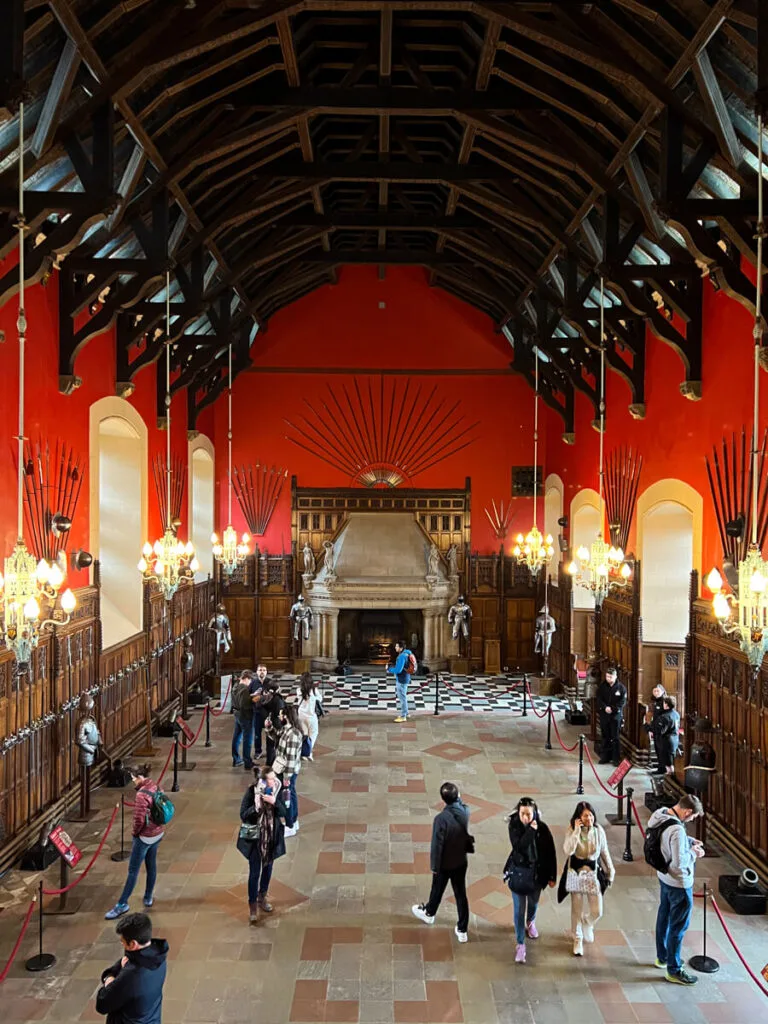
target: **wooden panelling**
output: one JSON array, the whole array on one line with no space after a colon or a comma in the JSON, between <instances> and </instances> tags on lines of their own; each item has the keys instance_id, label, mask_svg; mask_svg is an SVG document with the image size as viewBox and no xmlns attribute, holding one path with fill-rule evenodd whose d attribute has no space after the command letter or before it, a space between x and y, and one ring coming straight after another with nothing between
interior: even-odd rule
<instances>
[{"instance_id":1,"label":"wooden panelling","mask_svg":"<svg viewBox=\"0 0 768 1024\"><path fill-rule=\"evenodd\" d=\"M518 670L532 672L537 668L539 658L534 652L534 637L536 610L536 596L521 598L505 598L505 620L506 662L512 672Z\"/></svg>"},{"instance_id":2,"label":"wooden panelling","mask_svg":"<svg viewBox=\"0 0 768 1024\"><path fill-rule=\"evenodd\" d=\"M559 564L558 569L558 586L548 585L546 597L550 613L556 623L556 631L553 638L549 656L549 673L566 685L571 685L573 672L572 631L572 578ZM542 607L545 602L543 583L539 591L537 606Z\"/></svg>"},{"instance_id":3,"label":"wooden panelling","mask_svg":"<svg viewBox=\"0 0 768 1024\"><path fill-rule=\"evenodd\" d=\"M485 639L499 638L501 634L500 623L500 603L498 597L490 597L474 595L469 600L472 610L470 642L470 656L472 671L482 671L484 655L484 643Z\"/></svg>"},{"instance_id":4,"label":"wooden panelling","mask_svg":"<svg viewBox=\"0 0 768 1024\"><path fill-rule=\"evenodd\" d=\"M290 625L289 614L292 600L290 595L266 595L259 598L259 642L258 659L263 660L271 667L286 667L290 658Z\"/></svg>"}]
</instances>

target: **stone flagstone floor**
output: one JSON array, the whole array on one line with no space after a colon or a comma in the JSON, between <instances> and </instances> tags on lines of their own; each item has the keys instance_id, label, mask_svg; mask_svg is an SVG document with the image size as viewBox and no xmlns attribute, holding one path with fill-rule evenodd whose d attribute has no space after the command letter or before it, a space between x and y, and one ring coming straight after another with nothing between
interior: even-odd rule
<instances>
[{"instance_id":1,"label":"stone flagstone floor","mask_svg":"<svg viewBox=\"0 0 768 1024\"><path fill-rule=\"evenodd\" d=\"M306 1022L442 1022L446 1024L622 1024L626 1022L742 1024L768 1019L768 1000L747 977L715 920L711 922L709 952L720 961L721 969L689 990L667 984L652 966L657 883L644 862L636 831L633 863L622 863L624 828L607 828L618 873L594 942L579 961L570 953L568 906L544 895L538 919L541 939L529 944L528 964L515 966L510 896L499 876L508 852L505 816L519 795L535 795L559 845L576 800L576 755L544 750L545 723L503 713L418 715L401 727L383 712L336 711L323 719L315 763L306 765L299 778L301 828L277 866L271 892L277 911L254 928L247 925L246 864L234 847L240 798L249 776L230 766L231 717L214 720L212 748L194 747L195 771L181 775L176 816L159 850L160 875L152 914L156 935L167 937L171 948L163 1024L216 1024ZM4 1022L43 1020L60 1024L97 1020L93 998L101 970L119 956L119 943L103 913L116 900L127 866L108 859L120 842L117 828L93 869L73 895L82 905L73 917L46 917L44 947L59 958L54 968L43 976L26 973L23 961L36 951L36 934L31 928L9 977L0 989ZM459 947L453 932L455 909L446 899L433 928L414 920L409 907L428 896L430 826L444 779L457 781L470 808L478 848L469 868L470 942ZM730 926L754 970L768 962L768 924L765 918L739 918L724 906ZM94 798L102 813L87 826L71 826L87 856L94 850L119 791L103 789ZM4 963L17 935L24 908L20 903L0 913L0 964ZM587 766L584 787L602 819L616 804L601 792ZM686 957L702 950L700 900L684 948ZM714 857L698 863L698 882L736 868ZM54 864L45 874L45 885L55 886L59 870ZM161 740L155 771L162 767L169 740ZM560 725L566 742L576 739L576 731ZM630 778L642 791L643 775L636 770ZM141 881L131 906L141 910Z\"/></svg>"}]
</instances>

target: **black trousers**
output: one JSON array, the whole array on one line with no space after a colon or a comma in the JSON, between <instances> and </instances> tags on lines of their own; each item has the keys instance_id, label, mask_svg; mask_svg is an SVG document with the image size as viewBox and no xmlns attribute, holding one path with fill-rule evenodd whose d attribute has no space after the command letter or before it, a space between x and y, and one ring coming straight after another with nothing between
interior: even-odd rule
<instances>
[{"instance_id":1,"label":"black trousers","mask_svg":"<svg viewBox=\"0 0 768 1024\"><path fill-rule=\"evenodd\" d=\"M466 891L466 882L467 864L451 870L443 870L433 873L431 890L428 902L426 906L426 913L430 916L435 916L449 881L450 881L456 901L458 914L458 930L465 933L468 929L469 917L469 909Z\"/></svg>"},{"instance_id":2,"label":"black trousers","mask_svg":"<svg viewBox=\"0 0 768 1024\"><path fill-rule=\"evenodd\" d=\"M602 741L601 746L601 758L619 762L621 755L620 736L622 721L622 714L600 712L600 725Z\"/></svg>"}]
</instances>

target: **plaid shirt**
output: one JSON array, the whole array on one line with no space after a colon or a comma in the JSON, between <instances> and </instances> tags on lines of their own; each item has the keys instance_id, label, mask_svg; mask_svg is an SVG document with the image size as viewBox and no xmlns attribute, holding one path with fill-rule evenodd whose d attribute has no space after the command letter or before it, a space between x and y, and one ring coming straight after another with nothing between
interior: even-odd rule
<instances>
[{"instance_id":1,"label":"plaid shirt","mask_svg":"<svg viewBox=\"0 0 768 1024\"><path fill-rule=\"evenodd\" d=\"M300 770L301 762L302 733L298 730L293 729L290 725L286 724L278 736L276 746L275 761L282 761L285 765L284 775L286 779Z\"/></svg>"}]
</instances>

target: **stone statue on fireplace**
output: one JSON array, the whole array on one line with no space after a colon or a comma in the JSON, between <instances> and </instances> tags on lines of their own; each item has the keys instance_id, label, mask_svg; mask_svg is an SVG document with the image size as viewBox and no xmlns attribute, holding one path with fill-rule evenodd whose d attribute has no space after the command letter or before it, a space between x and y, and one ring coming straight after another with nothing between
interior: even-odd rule
<instances>
[{"instance_id":1,"label":"stone statue on fireplace","mask_svg":"<svg viewBox=\"0 0 768 1024\"><path fill-rule=\"evenodd\" d=\"M448 576L452 579L458 579L458 552L456 544L451 544L447 551L446 556L448 567Z\"/></svg>"},{"instance_id":2,"label":"stone statue on fireplace","mask_svg":"<svg viewBox=\"0 0 768 1024\"><path fill-rule=\"evenodd\" d=\"M472 613L471 607L467 604L463 595L460 595L454 605L452 605L448 612L448 621L452 628L452 639L458 639L460 634L465 640L469 638Z\"/></svg>"},{"instance_id":3,"label":"stone statue on fireplace","mask_svg":"<svg viewBox=\"0 0 768 1024\"><path fill-rule=\"evenodd\" d=\"M313 614L312 609L305 602L303 595L299 595L296 601L291 608L289 615L290 619L293 623L293 638L295 642L300 639L309 640L310 632L313 628L312 624Z\"/></svg>"},{"instance_id":4,"label":"stone statue on fireplace","mask_svg":"<svg viewBox=\"0 0 768 1024\"><path fill-rule=\"evenodd\" d=\"M302 549L304 569L304 576L311 577L315 574L316 566L316 560L312 548L307 542Z\"/></svg>"},{"instance_id":5,"label":"stone statue on fireplace","mask_svg":"<svg viewBox=\"0 0 768 1024\"><path fill-rule=\"evenodd\" d=\"M430 546L427 557L427 579L437 579L439 574L439 564L440 560L439 556L439 552L436 544L432 543Z\"/></svg>"},{"instance_id":6,"label":"stone statue on fireplace","mask_svg":"<svg viewBox=\"0 0 768 1024\"><path fill-rule=\"evenodd\" d=\"M326 578L332 581L336 579L335 566L335 553L333 544L330 540L323 541L324 555L324 560L323 564L326 574Z\"/></svg>"},{"instance_id":7,"label":"stone statue on fireplace","mask_svg":"<svg viewBox=\"0 0 768 1024\"><path fill-rule=\"evenodd\" d=\"M535 621L535 653L539 653L545 656L549 654L556 625L555 621L549 613L548 605L544 604L540 610L540 612Z\"/></svg>"}]
</instances>

